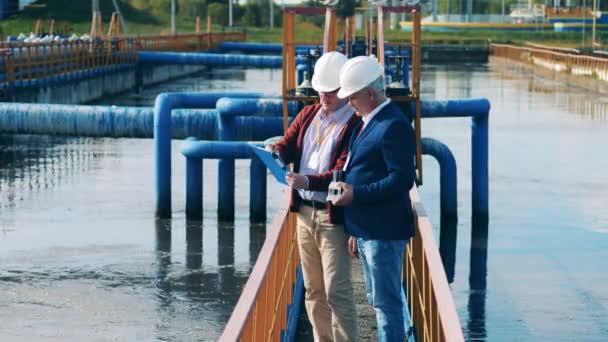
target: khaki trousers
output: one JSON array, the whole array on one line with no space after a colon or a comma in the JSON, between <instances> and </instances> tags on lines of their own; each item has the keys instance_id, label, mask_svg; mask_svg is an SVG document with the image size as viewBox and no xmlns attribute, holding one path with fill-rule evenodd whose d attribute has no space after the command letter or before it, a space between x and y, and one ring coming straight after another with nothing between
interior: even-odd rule
<instances>
[{"instance_id":1,"label":"khaki trousers","mask_svg":"<svg viewBox=\"0 0 608 342\"><path fill-rule=\"evenodd\" d=\"M347 237L344 232L343 225L336 225L328 222L328 214L326 209L315 209L305 205L301 205L297 214L297 233L304 283L306 291L305 300L307 312L313 329L315 341L358 341L358 327L356 309L351 279L351 259L347 249Z\"/></svg>"}]
</instances>

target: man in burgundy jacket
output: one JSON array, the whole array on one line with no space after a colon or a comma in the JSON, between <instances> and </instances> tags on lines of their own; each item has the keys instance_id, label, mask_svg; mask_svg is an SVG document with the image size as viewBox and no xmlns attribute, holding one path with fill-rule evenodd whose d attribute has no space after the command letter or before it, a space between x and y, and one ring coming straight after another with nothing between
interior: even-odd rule
<instances>
[{"instance_id":1,"label":"man in burgundy jacket","mask_svg":"<svg viewBox=\"0 0 608 342\"><path fill-rule=\"evenodd\" d=\"M302 109L290 126L285 136L272 147L286 163L294 163L293 171L286 174L286 181L292 188L290 210L297 213L297 227L298 243L306 292L306 307L313 329L315 341L357 341L359 336L355 303L351 281L351 259L348 253L347 237L344 232L342 208L335 207L326 201L328 188L334 170L342 170L347 157L350 138L354 128L360 121L347 101L336 97L339 89L339 70L348 59L342 54L337 52L329 52L320 57L316 64L312 82L313 88L319 93L320 104L311 105Z\"/></svg>"}]
</instances>

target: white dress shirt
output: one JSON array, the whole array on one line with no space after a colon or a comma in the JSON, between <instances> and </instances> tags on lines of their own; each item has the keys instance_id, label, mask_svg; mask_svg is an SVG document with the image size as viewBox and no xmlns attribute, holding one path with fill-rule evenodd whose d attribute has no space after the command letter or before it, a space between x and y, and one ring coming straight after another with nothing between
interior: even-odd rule
<instances>
[{"instance_id":1,"label":"white dress shirt","mask_svg":"<svg viewBox=\"0 0 608 342\"><path fill-rule=\"evenodd\" d=\"M300 168L299 173L303 175L309 175L318 174L326 172L330 169L331 158L333 153L339 136L342 130L354 113L354 109L348 102L331 115L321 108L316 113L304 136L303 151L300 163ZM327 191L316 191L298 190L300 197L306 200L312 200L321 202L325 202L327 197Z\"/></svg>"},{"instance_id":2,"label":"white dress shirt","mask_svg":"<svg viewBox=\"0 0 608 342\"><path fill-rule=\"evenodd\" d=\"M379 105L371 112L367 115L362 117L363 125L361 129L361 130L365 129L365 128L375 115L377 115L379 111L383 109L384 107L390 103L390 99L387 98L384 102Z\"/></svg>"}]
</instances>

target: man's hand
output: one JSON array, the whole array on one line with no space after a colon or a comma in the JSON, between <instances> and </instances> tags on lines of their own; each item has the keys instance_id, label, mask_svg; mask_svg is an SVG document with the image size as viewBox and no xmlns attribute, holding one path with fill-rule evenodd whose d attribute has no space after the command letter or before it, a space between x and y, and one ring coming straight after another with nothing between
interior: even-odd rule
<instances>
[{"instance_id":1,"label":"man's hand","mask_svg":"<svg viewBox=\"0 0 608 342\"><path fill-rule=\"evenodd\" d=\"M359 255L357 242L357 238L353 236L350 236L348 240L348 251L352 258L359 258Z\"/></svg>"},{"instance_id":2,"label":"man's hand","mask_svg":"<svg viewBox=\"0 0 608 342\"><path fill-rule=\"evenodd\" d=\"M352 185L343 182L339 182L335 184L341 188L342 188L342 194L334 201L333 202L334 205L339 206L348 206L353 202L354 194Z\"/></svg>"},{"instance_id":3,"label":"man's hand","mask_svg":"<svg viewBox=\"0 0 608 342\"><path fill-rule=\"evenodd\" d=\"M274 144L269 144L265 146L265 150L269 152L273 152L274 148Z\"/></svg>"},{"instance_id":4,"label":"man's hand","mask_svg":"<svg viewBox=\"0 0 608 342\"><path fill-rule=\"evenodd\" d=\"M304 191L307 187L307 181L306 176L296 173L291 172L287 172L285 178L287 184L291 187L297 189L304 189Z\"/></svg>"}]
</instances>

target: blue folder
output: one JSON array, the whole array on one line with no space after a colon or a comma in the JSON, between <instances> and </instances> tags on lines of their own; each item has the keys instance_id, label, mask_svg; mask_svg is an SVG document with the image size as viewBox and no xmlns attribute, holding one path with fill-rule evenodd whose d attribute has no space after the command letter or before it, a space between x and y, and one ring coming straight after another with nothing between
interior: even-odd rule
<instances>
[{"instance_id":1,"label":"blue folder","mask_svg":"<svg viewBox=\"0 0 608 342\"><path fill-rule=\"evenodd\" d=\"M270 152L264 149L256 146L252 146L252 149L255 153L262 161L271 172L272 174L278 182L287 185L285 180L285 176L288 171L287 165L283 161L278 154L274 152Z\"/></svg>"}]
</instances>

